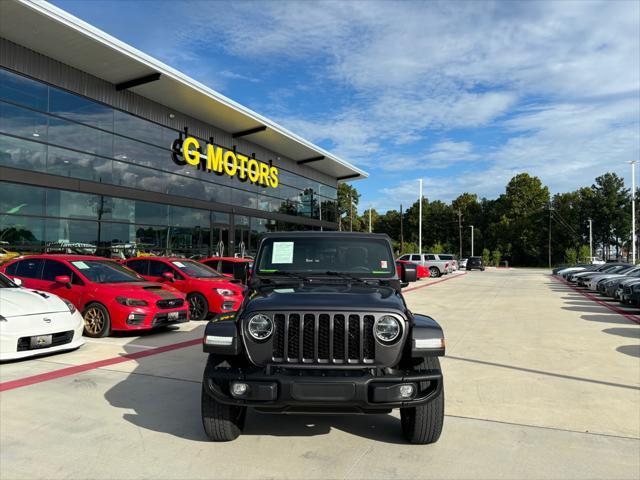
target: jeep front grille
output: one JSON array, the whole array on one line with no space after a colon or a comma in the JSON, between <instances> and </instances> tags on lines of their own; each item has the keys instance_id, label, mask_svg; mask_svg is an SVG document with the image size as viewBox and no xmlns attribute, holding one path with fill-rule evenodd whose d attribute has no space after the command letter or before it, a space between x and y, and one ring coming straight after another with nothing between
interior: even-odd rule
<instances>
[{"instance_id":1,"label":"jeep front grille","mask_svg":"<svg viewBox=\"0 0 640 480\"><path fill-rule=\"evenodd\" d=\"M375 343L373 329L375 317L371 314L337 313L274 313L273 318L275 326L273 345L273 363L365 364L374 363L375 359Z\"/></svg>"}]
</instances>

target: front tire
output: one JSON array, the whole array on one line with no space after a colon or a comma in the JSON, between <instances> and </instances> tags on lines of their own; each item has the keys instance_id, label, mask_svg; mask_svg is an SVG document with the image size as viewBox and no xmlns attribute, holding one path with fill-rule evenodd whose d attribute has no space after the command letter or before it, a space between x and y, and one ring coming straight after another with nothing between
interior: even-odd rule
<instances>
[{"instance_id":1,"label":"front tire","mask_svg":"<svg viewBox=\"0 0 640 480\"><path fill-rule=\"evenodd\" d=\"M241 434L244 427L247 407L243 407L223 404L218 402L208 395L203 385L201 396L201 407L203 427L207 436L211 441L220 442L225 442L235 440Z\"/></svg>"},{"instance_id":2,"label":"front tire","mask_svg":"<svg viewBox=\"0 0 640 480\"><path fill-rule=\"evenodd\" d=\"M400 408L401 422L404 437L412 444L429 444L437 442L441 434L444 421L444 388L442 388L436 397L426 404L415 407ZM419 365L413 369L417 372L423 372L429 370L440 370L440 365L437 357L428 357Z\"/></svg>"},{"instance_id":3,"label":"front tire","mask_svg":"<svg viewBox=\"0 0 640 480\"><path fill-rule=\"evenodd\" d=\"M209 307L207 299L202 294L198 293L192 293L187 296L187 298L189 305L189 312L191 320L206 320L209 313Z\"/></svg>"},{"instance_id":4,"label":"front tire","mask_svg":"<svg viewBox=\"0 0 640 480\"><path fill-rule=\"evenodd\" d=\"M430 267L429 270L430 273L430 277L438 278L441 274L438 268L436 267Z\"/></svg>"},{"instance_id":5,"label":"front tire","mask_svg":"<svg viewBox=\"0 0 640 480\"><path fill-rule=\"evenodd\" d=\"M102 305L98 303L90 303L85 309L83 314L84 324L84 334L93 338L99 338L107 336L111 333L111 322L108 310Z\"/></svg>"}]
</instances>

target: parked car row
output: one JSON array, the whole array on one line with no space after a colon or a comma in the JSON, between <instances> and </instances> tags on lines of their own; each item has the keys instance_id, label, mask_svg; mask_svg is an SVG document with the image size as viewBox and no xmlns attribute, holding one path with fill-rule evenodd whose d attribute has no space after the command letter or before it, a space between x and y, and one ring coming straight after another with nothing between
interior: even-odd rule
<instances>
[{"instance_id":1,"label":"parked car row","mask_svg":"<svg viewBox=\"0 0 640 480\"><path fill-rule=\"evenodd\" d=\"M640 306L640 266L624 263L606 263L602 264L579 264L574 266L556 269L553 273L576 285L626 304Z\"/></svg>"},{"instance_id":2,"label":"parked car row","mask_svg":"<svg viewBox=\"0 0 640 480\"><path fill-rule=\"evenodd\" d=\"M231 269L232 273L222 274L211 268L209 263L221 267L228 259L217 257L207 258L200 261L174 257L137 257L120 262L96 256L43 254L18 257L0 265L0 360L12 359L54 351L78 348L83 342L81 336L104 337L115 331L147 330L191 320L204 320L213 315L238 310L243 299L244 289L241 280L247 278L250 262L242 259L232 259L230 263L241 265ZM234 275L240 278L229 278Z\"/></svg>"}]
</instances>

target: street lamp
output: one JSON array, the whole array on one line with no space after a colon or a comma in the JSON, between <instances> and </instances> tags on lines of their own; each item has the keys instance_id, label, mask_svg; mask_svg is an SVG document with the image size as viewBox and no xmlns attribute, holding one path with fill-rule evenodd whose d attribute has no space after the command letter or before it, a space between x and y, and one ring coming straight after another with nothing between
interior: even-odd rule
<instances>
[{"instance_id":1,"label":"street lamp","mask_svg":"<svg viewBox=\"0 0 640 480\"><path fill-rule=\"evenodd\" d=\"M423 186L423 180L419 178L419 253L421 256L422 252L422 208Z\"/></svg>"},{"instance_id":2,"label":"street lamp","mask_svg":"<svg viewBox=\"0 0 640 480\"><path fill-rule=\"evenodd\" d=\"M636 160L633 160L626 163L631 164L632 172L632 233L631 237L632 241L632 263L635 264L636 260L636 247L635 224L635 168Z\"/></svg>"},{"instance_id":3,"label":"street lamp","mask_svg":"<svg viewBox=\"0 0 640 480\"><path fill-rule=\"evenodd\" d=\"M472 225L470 225L471 233L471 257L475 256L474 255L474 226Z\"/></svg>"}]
</instances>

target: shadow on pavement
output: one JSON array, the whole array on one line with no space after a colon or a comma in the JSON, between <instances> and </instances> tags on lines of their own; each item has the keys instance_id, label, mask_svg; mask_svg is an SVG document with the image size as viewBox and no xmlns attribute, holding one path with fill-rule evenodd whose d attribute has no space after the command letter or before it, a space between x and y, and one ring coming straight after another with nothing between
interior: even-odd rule
<instances>
[{"instance_id":1,"label":"shadow on pavement","mask_svg":"<svg viewBox=\"0 0 640 480\"><path fill-rule=\"evenodd\" d=\"M624 337L640 339L640 328L629 327L627 328L608 328L603 330L603 332Z\"/></svg>"},{"instance_id":2,"label":"shadow on pavement","mask_svg":"<svg viewBox=\"0 0 640 480\"><path fill-rule=\"evenodd\" d=\"M627 355L632 356L638 358L640 358L640 345L624 345L626 346L621 346L616 349L617 351Z\"/></svg>"},{"instance_id":3,"label":"shadow on pavement","mask_svg":"<svg viewBox=\"0 0 640 480\"><path fill-rule=\"evenodd\" d=\"M204 369L207 357L199 344L133 360L137 364L131 373L105 393L105 398L112 406L123 410L122 418L138 427L194 441L209 442L202 427L200 410L201 384L200 377ZM303 437L329 434L333 428L368 439L387 443L404 443L399 419L389 415L287 415L265 414L249 409L243 435L268 435L272 436ZM181 342L194 337L193 332L188 337L177 332L167 332L159 338L157 334L137 335L129 342L137 346L124 345L125 354L139 354L142 346L157 347Z\"/></svg>"}]
</instances>

